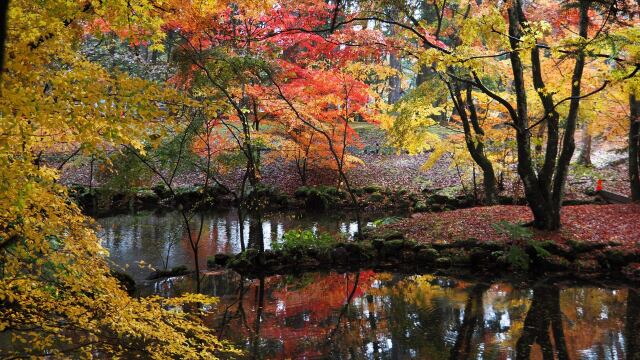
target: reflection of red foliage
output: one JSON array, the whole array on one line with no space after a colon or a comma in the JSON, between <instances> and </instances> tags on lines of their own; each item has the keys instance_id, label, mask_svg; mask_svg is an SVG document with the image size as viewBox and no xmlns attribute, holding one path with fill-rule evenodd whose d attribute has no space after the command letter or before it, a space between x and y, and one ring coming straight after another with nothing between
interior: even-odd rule
<instances>
[{"instance_id":1,"label":"reflection of red foliage","mask_svg":"<svg viewBox=\"0 0 640 360\"><path fill-rule=\"evenodd\" d=\"M331 273L327 275L317 274L312 274L284 287L276 288L277 284L284 282L281 276L275 276L266 280L265 289L271 289L265 295L260 328L260 337L266 340L281 342L283 347L283 358L320 355L318 344L325 341L330 331L336 326L335 321L328 320L337 318L352 293L351 301L360 297L370 288L375 278L375 273L369 270L360 272L357 285L354 290L356 275ZM253 327L256 320L259 282L254 280L244 298L244 308L252 310L247 312L247 324ZM243 327L243 336L251 337L251 332Z\"/></svg>"}]
</instances>

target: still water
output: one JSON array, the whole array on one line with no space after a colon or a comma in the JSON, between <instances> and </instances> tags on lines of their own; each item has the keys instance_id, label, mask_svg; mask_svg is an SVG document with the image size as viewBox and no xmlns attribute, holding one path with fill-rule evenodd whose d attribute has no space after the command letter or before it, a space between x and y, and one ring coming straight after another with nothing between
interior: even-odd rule
<instances>
[{"instance_id":1,"label":"still water","mask_svg":"<svg viewBox=\"0 0 640 360\"><path fill-rule=\"evenodd\" d=\"M565 282L539 281L530 284L503 282L489 283L429 274L415 275L364 270L356 273L312 273L272 276L260 279L248 279L230 271L208 272L203 282L203 292L221 298L217 313L205 319L219 336L229 340L244 350L247 359L632 359L640 358L640 291L624 286L588 285ZM100 219L101 235L115 265L135 276L141 296L155 294L170 296L194 290L193 280L189 276L150 281L144 281L150 270L137 264L141 260L156 267L191 264L190 251L177 213L163 215L122 216ZM340 233L347 237L357 230L350 216L308 215L282 213L263 216L261 223L244 218L241 226L235 212L206 213L202 246L203 257L220 252L234 253L240 250L240 231L245 231L242 238L249 239L251 232L261 232L267 247L288 229L301 228Z\"/></svg>"},{"instance_id":2,"label":"still water","mask_svg":"<svg viewBox=\"0 0 640 360\"><path fill-rule=\"evenodd\" d=\"M192 269L194 261L183 220L179 212L170 212L162 215L150 214L114 216L98 219L100 227L98 234L109 253L114 266L132 275L137 282L143 280L152 272L151 268L160 269L186 265ZM357 223L353 214L347 213L326 213L280 212L264 214L259 222L247 215L240 217L236 209L198 214L191 219L192 233L196 233L202 218L204 224L200 245L200 263L202 268L206 267L206 258L217 253L237 253L241 251L241 239L247 245L258 233L262 235L266 250L270 248L272 241L279 241L286 230L299 229L327 232L350 238L357 232ZM364 223L386 216L385 214L368 214Z\"/></svg>"},{"instance_id":3,"label":"still water","mask_svg":"<svg viewBox=\"0 0 640 360\"><path fill-rule=\"evenodd\" d=\"M208 318L208 324L217 330L219 335L243 348L247 359L631 359L640 349L640 292L624 287L609 288L568 283L539 282L534 285L512 284L508 282L486 283L433 275L411 275L364 270L357 273L313 273L273 276L260 279L247 279L231 272L210 273L206 278L203 292L220 297L219 313ZM149 286L145 291L169 296L194 288L188 277L164 280Z\"/></svg>"}]
</instances>

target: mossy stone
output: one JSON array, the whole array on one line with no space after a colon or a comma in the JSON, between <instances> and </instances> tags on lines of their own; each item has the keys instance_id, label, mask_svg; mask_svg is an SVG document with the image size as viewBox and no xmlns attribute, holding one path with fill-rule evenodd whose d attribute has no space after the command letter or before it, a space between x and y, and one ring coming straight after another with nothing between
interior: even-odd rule
<instances>
[{"instance_id":1,"label":"mossy stone","mask_svg":"<svg viewBox=\"0 0 640 360\"><path fill-rule=\"evenodd\" d=\"M386 233L385 233L383 238L384 238L385 241L398 240L403 240L405 235L398 231L391 231Z\"/></svg>"},{"instance_id":2,"label":"mossy stone","mask_svg":"<svg viewBox=\"0 0 640 360\"><path fill-rule=\"evenodd\" d=\"M382 192L382 188L380 186L374 185L369 185L362 188L364 191L365 192L370 194L378 192L376 193L378 193Z\"/></svg>"},{"instance_id":3,"label":"mossy stone","mask_svg":"<svg viewBox=\"0 0 640 360\"><path fill-rule=\"evenodd\" d=\"M419 250L416 254L416 260L420 263L431 263L435 261L439 256L439 252L435 249L431 248L427 248L425 249Z\"/></svg>"},{"instance_id":4,"label":"mossy stone","mask_svg":"<svg viewBox=\"0 0 640 360\"><path fill-rule=\"evenodd\" d=\"M220 253L214 255L214 261L215 265L223 267L226 266L230 258L230 257L228 254Z\"/></svg>"},{"instance_id":5,"label":"mossy stone","mask_svg":"<svg viewBox=\"0 0 640 360\"><path fill-rule=\"evenodd\" d=\"M344 265L348 263L349 261L349 254L345 247L337 247L333 249L331 253L331 257L334 263L340 265Z\"/></svg>"},{"instance_id":6,"label":"mossy stone","mask_svg":"<svg viewBox=\"0 0 640 360\"><path fill-rule=\"evenodd\" d=\"M413 206L413 210L416 212L426 212L430 210L430 208L428 204L424 201L421 200L417 201L416 201Z\"/></svg>"},{"instance_id":7,"label":"mossy stone","mask_svg":"<svg viewBox=\"0 0 640 360\"><path fill-rule=\"evenodd\" d=\"M447 268L451 266L452 265L452 261L451 258L447 257L442 257L435 259L434 263L436 267L443 268Z\"/></svg>"},{"instance_id":8,"label":"mossy stone","mask_svg":"<svg viewBox=\"0 0 640 360\"><path fill-rule=\"evenodd\" d=\"M384 201L385 197L383 194L375 192L376 193L373 193L369 196L368 201L372 203L380 203Z\"/></svg>"},{"instance_id":9,"label":"mossy stone","mask_svg":"<svg viewBox=\"0 0 640 360\"><path fill-rule=\"evenodd\" d=\"M406 263L412 263L414 262L416 258L416 254L414 251L410 250L404 250L402 251L401 252L401 257L403 262Z\"/></svg>"}]
</instances>

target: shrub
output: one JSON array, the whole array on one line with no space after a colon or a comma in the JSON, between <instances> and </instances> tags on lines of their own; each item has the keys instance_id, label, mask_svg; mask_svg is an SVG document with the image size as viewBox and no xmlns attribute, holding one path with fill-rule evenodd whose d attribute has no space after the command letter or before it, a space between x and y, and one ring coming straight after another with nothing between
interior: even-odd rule
<instances>
[{"instance_id":1,"label":"shrub","mask_svg":"<svg viewBox=\"0 0 640 360\"><path fill-rule=\"evenodd\" d=\"M161 199L168 198L171 194L170 189L164 184L160 183L152 187L152 191L156 194L157 194L159 198L163 198Z\"/></svg>"},{"instance_id":2,"label":"shrub","mask_svg":"<svg viewBox=\"0 0 640 360\"><path fill-rule=\"evenodd\" d=\"M498 233L508 236L511 240L532 240L533 234L531 230L522 226L519 224L512 223L505 221L501 221L497 223L491 225Z\"/></svg>"},{"instance_id":3,"label":"shrub","mask_svg":"<svg viewBox=\"0 0 640 360\"><path fill-rule=\"evenodd\" d=\"M294 193L294 197L300 199L298 198L303 198L307 196L308 196L309 191L309 187L304 186L300 186Z\"/></svg>"},{"instance_id":4,"label":"shrub","mask_svg":"<svg viewBox=\"0 0 640 360\"><path fill-rule=\"evenodd\" d=\"M283 236L282 241L272 243L272 249L275 251L288 251L300 249L301 250L316 249L321 250L330 248L336 244L336 240L330 235L326 233L315 233L309 230L289 230Z\"/></svg>"},{"instance_id":5,"label":"shrub","mask_svg":"<svg viewBox=\"0 0 640 360\"><path fill-rule=\"evenodd\" d=\"M517 270L523 270L525 271L529 269L529 265L531 260L528 254L520 247L515 245L510 247L510 248L506 254L506 259L507 263Z\"/></svg>"},{"instance_id":6,"label":"shrub","mask_svg":"<svg viewBox=\"0 0 640 360\"><path fill-rule=\"evenodd\" d=\"M378 203L383 202L385 198L383 194L377 192L373 192L369 197L369 201L372 202Z\"/></svg>"},{"instance_id":7,"label":"shrub","mask_svg":"<svg viewBox=\"0 0 640 360\"><path fill-rule=\"evenodd\" d=\"M380 186L374 185L367 185L369 186L365 186L363 189L365 192L370 194L378 192L376 193L378 193L382 191L382 189Z\"/></svg>"},{"instance_id":8,"label":"shrub","mask_svg":"<svg viewBox=\"0 0 640 360\"><path fill-rule=\"evenodd\" d=\"M323 210L327 210L329 208L331 201L330 197L316 188L310 188L307 194L305 202L305 206L309 209Z\"/></svg>"},{"instance_id":9,"label":"shrub","mask_svg":"<svg viewBox=\"0 0 640 360\"><path fill-rule=\"evenodd\" d=\"M376 227L384 225L392 224L397 222L402 219L401 218L396 216L389 216L391 217L386 217L379 219L373 221L373 225Z\"/></svg>"}]
</instances>

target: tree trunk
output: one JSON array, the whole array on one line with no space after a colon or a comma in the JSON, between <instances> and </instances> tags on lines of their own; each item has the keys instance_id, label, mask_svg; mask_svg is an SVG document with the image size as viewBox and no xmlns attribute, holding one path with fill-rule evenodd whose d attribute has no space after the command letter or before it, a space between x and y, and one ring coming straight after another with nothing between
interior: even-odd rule
<instances>
[{"instance_id":1,"label":"tree trunk","mask_svg":"<svg viewBox=\"0 0 640 360\"><path fill-rule=\"evenodd\" d=\"M493 204L497 203L497 181L494 169L492 163L486 155L484 151L484 131L481 127L478 118L472 95L472 90L469 85L466 89L466 109L461 95L460 88L456 85L449 85L449 89L452 100L462 122L465 136L465 142L468 150L473 160L481 169L483 173L483 186L486 204Z\"/></svg>"},{"instance_id":2,"label":"tree trunk","mask_svg":"<svg viewBox=\"0 0 640 360\"><path fill-rule=\"evenodd\" d=\"M395 104L401 97L401 80L399 75L402 70L400 60L394 53L390 53L390 58L389 63L390 67L399 72L389 78L389 87L390 87L388 99L388 104Z\"/></svg>"},{"instance_id":3,"label":"tree trunk","mask_svg":"<svg viewBox=\"0 0 640 360\"><path fill-rule=\"evenodd\" d=\"M8 16L9 0L5 0L0 3L0 81L4 70L5 45L7 36L7 22Z\"/></svg>"},{"instance_id":4,"label":"tree trunk","mask_svg":"<svg viewBox=\"0 0 640 360\"><path fill-rule=\"evenodd\" d=\"M533 226L537 228L548 228L551 221L551 208L548 199L548 192L543 191L539 185L533 163L531 151L531 143L529 133L529 122L527 106L527 97L522 60L519 53L520 45L519 40L524 32L520 24L522 15L521 5L520 1L514 1L512 7L508 9L509 19L509 39L511 48L510 59L516 96L516 109L510 108L511 117L514 121L516 130L517 156L518 160L517 171L523 183L526 198L534 217Z\"/></svg>"},{"instance_id":5,"label":"tree trunk","mask_svg":"<svg viewBox=\"0 0 640 360\"><path fill-rule=\"evenodd\" d=\"M544 118L530 127L527 106L526 86L524 75L524 68L520 54L520 40L524 33L522 29L528 25L522 10L521 1L515 0L508 11L510 45L512 50L510 56L516 99L515 109L505 100L483 88L487 92L506 106L514 123L518 154L518 173L523 183L526 198L534 217L533 226L540 229L553 230L559 229L561 203L570 162L575 149L575 132L581 96L581 83L586 58L584 48L577 49L571 84L571 94L568 114L564 123L564 133L559 157L556 161L559 141L558 114L555 110L552 94L541 92L544 86L538 48L531 50L533 82L542 102L545 112ZM530 131L533 126L539 126L546 120L548 133L544 163L538 174L534 167L531 151ZM589 24L589 11L591 0L579 2L580 19L579 35L587 40ZM476 77L476 83L480 80Z\"/></svg>"},{"instance_id":6,"label":"tree trunk","mask_svg":"<svg viewBox=\"0 0 640 360\"><path fill-rule=\"evenodd\" d=\"M634 202L640 201L640 100L636 98L635 94L631 94L629 99L630 107L629 145L628 153L629 155L629 175L632 198Z\"/></svg>"},{"instance_id":7,"label":"tree trunk","mask_svg":"<svg viewBox=\"0 0 640 360\"><path fill-rule=\"evenodd\" d=\"M578 161L579 164L587 166L592 166L591 158L592 146L592 137L588 130L588 123L584 122L582 130L582 146Z\"/></svg>"},{"instance_id":8,"label":"tree trunk","mask_svg":"<svg viewBox=\"0 0 640 360\"><path fill-rule=\"evenodd\" d=\"M390 90L389 89L388 102L390 104L395 104L401 97L401 83L400 74L402 73L402 69L400 60L396 54L390 51L389 56L389 66L393 69L398 73L390 77L388 81ZM389 30L389 36L391 37L395 36L396 30L395 26L391 26ZM392 7L389 14L391 18L395 18L397 14L397 10Z\"/></svg>"},{"instance_id":9,"label":"tree trunk","mask_svg":"<svg viewBox=\"0 0 640 360\"><path fill-rule=\"evenodd\" d=\"M552 206L552 223L548 224L547 228L551 230L555 230L560 228L560 209L570 162L575 149L575 133L581 94L581 82L586 59L584 49L579 49L576 60L572 77L571 88L571 99L569 105L569 111L565 123L565 130L562 143L562 150L561 150L553 183ZM591 1L580 1L580 16L579 35L585 39L588 39L589 17L589 10Z\"/></svg>"}]
</instances>

